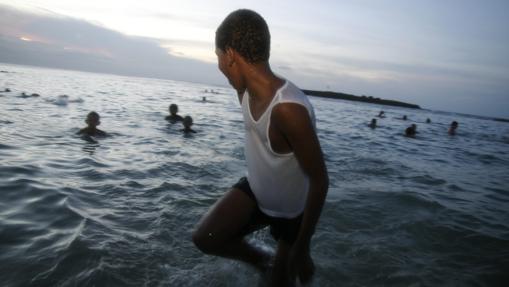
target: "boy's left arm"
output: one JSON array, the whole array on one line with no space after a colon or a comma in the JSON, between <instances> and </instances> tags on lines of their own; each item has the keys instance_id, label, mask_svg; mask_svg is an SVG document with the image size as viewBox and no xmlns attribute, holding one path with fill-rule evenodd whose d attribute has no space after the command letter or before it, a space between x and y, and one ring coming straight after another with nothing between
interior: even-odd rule
<instances>
[{"instance_id":1,"label":"boy's left arm","mask_svg":"<svg viewBox=\"0 0 509 287\"><path fill-rule=\"evenodd\" d=\"M319 141L307 109L301 105L297 104L283 104L276 107L277 112L273 114L276 126L284 135L291 147L304 173L308 175L309 179L309 187L307 199L302 221L298 236L292 247L291 254L296 261L309 259L309 251L310 241L320 216L323 205L324 204L329 184L327 171Z\"/></svg>"}]
</instances>

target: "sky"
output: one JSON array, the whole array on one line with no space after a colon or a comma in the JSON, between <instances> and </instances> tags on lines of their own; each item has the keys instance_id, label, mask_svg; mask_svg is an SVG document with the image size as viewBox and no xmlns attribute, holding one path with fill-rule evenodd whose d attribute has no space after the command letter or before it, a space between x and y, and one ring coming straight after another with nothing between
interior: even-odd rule
<instances>
[{"instance_id":1,"label":"sky","mask_svg":"<svg viewBox=\"0 0 509 287\"><path fill-rule=\"evenodd\" d=\"M271 66L275 72L289 79L303 89L328 90L410 102L429 109L509 118L509 16L509 1L503 0L391 0L243 1L224 0L216 1L126 0L122 1L102 0L36 0L30 1L0 0L0 62L32 65L139 76L163 78L227 86L227 81L218 70L214 50L215 29L229 13L240 8L254 9L265 18L271 32Z\"/></svg>"}]
</instances>

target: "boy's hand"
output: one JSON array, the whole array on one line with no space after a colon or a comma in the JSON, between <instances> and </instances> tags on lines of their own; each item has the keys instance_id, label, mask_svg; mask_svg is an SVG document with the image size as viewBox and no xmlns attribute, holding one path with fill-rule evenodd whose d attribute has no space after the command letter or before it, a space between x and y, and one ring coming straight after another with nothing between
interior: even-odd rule
<instances>
[{"instance_id":1,"label":"boy's hand","mask_svg":"<svg viewBox=\"0 0 509 287\"><path fill-rule=\"evenodd\" d=\"M289 261L289 270L290 278L294 278L299 277L301 283L307 283L311 280L313 275L315 271L315 267L309 251L309 246L304 246L296 242L292 247L290 251Z\"/></svg>"}]
</instances>

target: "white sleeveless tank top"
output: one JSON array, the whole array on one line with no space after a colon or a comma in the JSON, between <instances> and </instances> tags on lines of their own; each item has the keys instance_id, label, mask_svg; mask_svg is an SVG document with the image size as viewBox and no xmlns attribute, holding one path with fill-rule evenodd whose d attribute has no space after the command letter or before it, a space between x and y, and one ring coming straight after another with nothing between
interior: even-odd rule
<instances>
[{"instance_id":1,"label":"white sleeveless tank top","mask_svg":"<svg viewBox=\"0 0 509 287\"><path fill-rule=\"evenodd\" d=\"M273 151L269 141L269 130L272 108L278 104L287 103L295 103L304 106L308 111L314 127L315 125L314 110L306 95L292 83L286 80L284 85L276 92L272 101L258 120L254 121L250 111L249 102L249 95L246 90L241 102L245 126L245 154L247 165L247 178L261 211L270 216L286 218L293 218L301 214L305 207L309 185L309 178L302 170L293 152L280 154Z\"/></svg>"}]
</instances>

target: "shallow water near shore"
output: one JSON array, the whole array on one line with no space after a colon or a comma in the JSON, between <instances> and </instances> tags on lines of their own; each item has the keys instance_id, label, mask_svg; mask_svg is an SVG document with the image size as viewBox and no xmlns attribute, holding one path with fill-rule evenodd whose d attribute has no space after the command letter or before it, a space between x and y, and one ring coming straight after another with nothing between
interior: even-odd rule
<instances>
[{"instance_id":1,"label":"shallow water near shore","mask_svg":"<svg viewBox=\"0 0 509 287\"><path fill-rule=\"evenodd\" d=\"M191 232L200 217L245 171L242 116L235 93L232 89L191 83L37 68L0 64L0 69L9 72L0 74L0 91L9 88L11 92L0 92L0 282L2 286L264 286L263 278L253 268L234 261L203 255L191 243ZM329 194L311 246L317 272L311 286L507 286L509 265L509 124L471 116L425 110L416 110L311 97L317 118L317 128L330 176ZM101 115L101 128L112 135L105 138L87 141L75 135L92 109ZM196 134L185 136L180 132L181 126L164 121L169 103L178 103L182 116L190 115L194 118ZM275 244L265 229L249 237L252 242L271 248ZM378 120L379 128L371 129L366 125L383 108L388 118ZM416 138L403 137L403 130L413 122L418 125ZM453 120L459 121L458 135L449 137L446 129ZM22 92L38 93L41 97L20 97ZM407 121L397 120L403 115L409 116Z\"/></svg>"}]
</instances>

